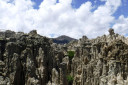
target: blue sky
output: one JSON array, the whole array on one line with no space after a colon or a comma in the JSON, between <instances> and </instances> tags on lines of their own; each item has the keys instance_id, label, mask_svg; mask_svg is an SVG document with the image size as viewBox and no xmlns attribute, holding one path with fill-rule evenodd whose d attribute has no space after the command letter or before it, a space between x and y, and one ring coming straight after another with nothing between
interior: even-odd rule
<instances>
[{"instance_id":1,"label":"blue sky","mask_svg":"<svg viewBox=\"0 0 128 85\"><path fill-rule=\"evenodd\" d=\"M80 38L84 35L85 35L89 38L95 38L104 34L108 35L108 31L109 27L114 29L116 33L126 36L128 36L128 0L0 0L0 29L8 30L12 30L18 32L18 31L22 31L26 33L34 29L41 35L49 37L56 37L62 35L66 35L75 38Z\"/></svg>"}]
</instances>

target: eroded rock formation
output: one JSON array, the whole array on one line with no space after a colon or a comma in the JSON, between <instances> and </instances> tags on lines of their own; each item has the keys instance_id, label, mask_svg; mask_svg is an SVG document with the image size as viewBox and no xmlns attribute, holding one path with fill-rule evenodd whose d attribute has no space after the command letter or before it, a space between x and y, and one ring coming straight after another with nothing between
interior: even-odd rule
<instances>
[{"instance_id":1,"label":"eroded rock formation","mask_svg":"<svg viewBox=\"0 0 128 85\"><path fill-rule=\"evenodd\" d=\"M125 37L115 33L113 29L109 29L109 35L104 35L95 39L89 39L85 36L84 36L80 39L76 41L71 41L70 43L62 45L54 43L48 38L37 34L36 30L31 31L30 33L26 34L22 32L14 33L16 32L10 31L2 32L0 41L0 85L128 85L128 38L125 38Z\"/></svg>"}]
</instances>

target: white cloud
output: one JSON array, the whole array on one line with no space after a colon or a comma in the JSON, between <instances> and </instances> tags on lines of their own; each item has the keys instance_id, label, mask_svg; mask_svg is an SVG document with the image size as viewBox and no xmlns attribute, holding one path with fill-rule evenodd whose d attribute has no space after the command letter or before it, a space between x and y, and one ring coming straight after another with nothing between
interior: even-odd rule
<instances>
[{"instance_id":1,"label":"white cloud","mask_svg":"<svg viewBox=\"0 0 128 85\"><path fill-rule=\"evenodd\" d=\"M128 36L128 16L126 19L122 14L117 21L116 19L116 24L113 25L113 28L116 30L114 31L122 35Z\"/></svg>"},{"instance_id":2,"label":"white cloud","mask_svg":"<svg viewBox=\"0 0 128 85\"><path fill-rule=\"evenodd\" d=\"M67 35L75 38L79 38L83 36L81 35L86 35L90 38L93 38L100 35L104 34L109 28L111 23L115 21L114 17L112 15L118 8L121 4L121 0L106 0L105 4L100 6L95 10L92 12L93 7L92 6L91 2L86 2L83 4L77 9L73 9L71 5L72 1L73 0L59 0L59 3L56 3L56 0L44 0L39 7L39 9L34 9L33 7L34 3L30 0L15 0L10 3L8 3L8 0L0 0L0 29L10 29L16 31L20 31L29 32L30 30L37 29L38 33L42 35L44 35L50 37L51 34L56 36L63 35Z\"/></svg>"}]
</instances>

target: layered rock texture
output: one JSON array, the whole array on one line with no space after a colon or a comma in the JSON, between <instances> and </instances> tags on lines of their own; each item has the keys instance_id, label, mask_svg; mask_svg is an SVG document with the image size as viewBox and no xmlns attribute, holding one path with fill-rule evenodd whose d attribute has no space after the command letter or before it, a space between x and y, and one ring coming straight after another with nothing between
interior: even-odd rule
<instances>
[{"instance_id":1,"label":"layered rock texture","mask_svg":"<svg viewBox=\"0 0 128 85\"><path fill-rule=\"evenodd\" d=\"M4 32L0 32L0 85L128 85L128 38L125 37L115 33L113 29L109 29L109 35L104 35L95 39L89 39L85 36L78 40L72 41L70 43L61 45L59 44L53 43L52 40L46 37L37 34L36 30L32 30L31 32L27 34L20 32L17 33L12 31L8 30Z\"/></svg>"}]
</instances>

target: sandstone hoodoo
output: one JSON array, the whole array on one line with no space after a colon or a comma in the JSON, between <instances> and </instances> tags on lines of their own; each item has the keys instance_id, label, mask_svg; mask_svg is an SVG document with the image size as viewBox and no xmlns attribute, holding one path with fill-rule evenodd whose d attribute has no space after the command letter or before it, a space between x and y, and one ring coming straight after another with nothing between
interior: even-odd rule
<instances>
[{"instance_id":1,"label":"sandstone hoodoo","mask_svg":"<svg viewBox=\"0 0 128 85\"><path fill-rule=\"evenodd\" d=\"M49 38L39 35L36 30L32 30L31 32L27 34L22 32L14 32L9 30L1 32L0 33L0 85L128 85L128 38L125 37L114 32L113 28L109 29L109 35L104 35L100 37L98 37L94 39L89 39L85 36L78 40L74 40L69 42L65 44L58 44L54 42Z\"/></svg>"}]
</instances>

